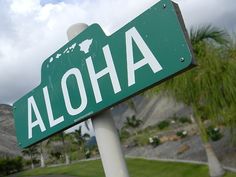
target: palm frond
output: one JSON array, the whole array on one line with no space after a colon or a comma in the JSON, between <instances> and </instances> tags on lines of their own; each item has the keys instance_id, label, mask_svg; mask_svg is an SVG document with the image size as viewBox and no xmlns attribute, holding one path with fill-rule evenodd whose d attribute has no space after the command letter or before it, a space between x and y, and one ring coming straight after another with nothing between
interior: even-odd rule
<instances>
[{"instance_id":1,"label":"palm frond","mask_svg":"<svg viewBox=\"0 0 236 177\"><path fill-rule=\"evenodd\" d=\"M213 41L219 44L224 45L228 43L229 41L229 35L223 30L219 28L215 27L211 25L205 25L207 26L203 26L196 28L191 28L190 31L190 38L193 45L195 45L201 42L206 41L212 40Z\"/></svg>"}]
</instances>

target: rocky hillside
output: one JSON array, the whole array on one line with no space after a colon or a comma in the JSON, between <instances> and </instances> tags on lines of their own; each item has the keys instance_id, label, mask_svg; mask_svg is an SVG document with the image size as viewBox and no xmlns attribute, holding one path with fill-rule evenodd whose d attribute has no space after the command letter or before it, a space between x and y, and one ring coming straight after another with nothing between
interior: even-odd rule
<instances>
[{"instance_id":1,"label":"rocky hillside","mask_svg":"<svg viewBox=\"0 0 236 177\"><path fill-rule=\"evenodd\" d=\"M15 156L20 155L20 150L17 146L17 141L15 135L15 130L13 116L12 111L12 107L8 105L2 104L0 104L0 156Z\"/></svg>"},{"instance_id":2,"label":"rocky hillside","mask_svg":"<svg viewBox=\"0 0 236 177\"><path fill-rule=\"evenodd\" d=\"M131 99L133 100L136 111L136 112L130 108L127 104L123 103L119 105L114 107L112 110L114 120L118 129L122 128L124 124L126 121L127 117L130 117L135 114L137 119L141 119L143 123L141 128L143 129L149 126L156 124L161 121L170 118L174 116L181 117L190 117L191 113L191 109L183 104L182 103L178 103L172 98L165 95L164 95L158 94L160 95L154 95L151 97L137 96Z\"/></svg>"},{"instance_id":3,"label":"rocky hillside","mask_svg":"<svg viewBox=\"0 0 236 177\"><path fill-rule=\"evenodd\" d=\"M166 141L157 147L153 147L149 145L138 146L133 139L138 138L133 135L130 136L127 140L123 142L124 153L129 156L137 156L151 158L159 158L178 159L191 160L206 161L206 156L200 139L196 130L196 124L192 124L182 127L172 124L177 128L167 129L169 131L159 132L157 135L162 138L168 138L174 136L179 129L183 129L190 133L187 137L182 139ZM154 125L163 120L169 119L170 123L174 116L179 117L190 117L191 113L191 109L181 103L176 103L175 99L162 95L157 95L150 97L137 96L132 99L134 103L135 111L125 103L119 104L112 109L113 118L118 129L121 129L125 124L127 117L130 117L135 114L137 119L143 120L139 129L144 129L144 134L148 126ZM17 146L17 140L16 142L14 123L11 106L0 104L0 156L13 156L20 155L20 150ZM223 163L225 165L232 167L236 167L236 161L234 160L236 156L235 152L235 148L229 145L229 137L226 133L221 140L213 143L214 148L219 158ZM147 136L145 140L149 140Z\"/></svg>"},{"instance_id":4,"label":"rocky hillside","mask_svg":"<svg viewBox=\"0 0 236 177\"><path fill-rule=\"evenodd\" d=\"M134 103L136 110L136 115L137 119L141 119L143 122L141 129L154 124L160 121L174 116L174 115L179 116L190 116L191 110L182 104L177 103L171 98L164 96L159 95L157 96L153 96L149 98L141 96L137 96L132 99ZM12 111L12 107L4 104L0 104L0 155L7 155L14 156L20 154L20 150L17 146L17 143L15 135L15 130L13 116ZM114 107L112 111L115 122L118 129L122 128L126 121L127 117L134 115L134 110L128 107L126 103L122 103Z\"/></svg>"},{"instance_id":5,"label":"rocky hillside","mask_svg":"<svg viewBox=\"0 0 236 177\"><path fill-rule=\"evenodd\" d=\"M192 160L199 161L207 161L207 159L203 145L199 135L197 126L194 122L194 120L191 120L193 123L189 125L187 124L180 125L174 124L173 127L155 134L155 136L161 137L161 139L168 139L168 141L164 140L165 142L155 148L150 145L137 145L137 138L142 139L140 134L136 136L133 133L123 144L123 150L127 156L136 157L170 159ZM136 131L143 129L144 134L143 137L145 137L145 132L150 135L153 130L148 133L146 127L154 125L161 121L169 119L169 123L175 117L191 117L192 112L190 108L181 103L177 103L174 99L163 95L156 95L148 98L146 97L138 96L134 97L133 100L136 110L136 112L130 108L127 104L123 103L113 108L112 111L115 122L118 129L122 128L128 117L130 117L135 114L137 119L139 119L143 122L139 128L138 127ZM235 168L236 166L236 148L231 144L229 132L230 131L222 129L223 138L215 142L211 142L217 156L222 163L224 165ZM176 131L185 130L188 132L188 137L181 139L175 139L176 135ZM148 141L148 137L146 137L147 143Z\"/></svg>"}]
</instances>

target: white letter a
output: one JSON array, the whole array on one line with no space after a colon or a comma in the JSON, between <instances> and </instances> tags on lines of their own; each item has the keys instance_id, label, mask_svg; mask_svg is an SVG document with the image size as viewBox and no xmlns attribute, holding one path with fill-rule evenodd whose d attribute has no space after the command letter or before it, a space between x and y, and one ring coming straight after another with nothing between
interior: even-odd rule
<instances>
[{"instance_id":1,"label":"white letter a","mask_svg":"<svg viewBox=\"0 0 236 177\"><path fill-rule=\"evenodd\" d=\"M41 130L41 132L45 131L46 129L44 124L42 120L42 118L39 112L38 108L36 104L33 96L32 96L28 98L28 139L31 139L32 137L32 130L35 126L39 125L39 126ZM37 121L32 122L32 109L33 109L35 114L36 120Z\"/></svg>"},{"instance_id":2,"label":"white letter a","mask_svg":"<svg viewBox=\"0 0 236 177\"><path fill-rule=\"evenodd\" d=\"M130 29L125 33L126 37L126 46L127 62L128 82L128 86L133 86L131 85L135 84L135 70L136 70L142 67L147 64L149 65L153 72L154 73L158 72L159 71L163 69L145 42L140 35L135 27L134 27ZM137 45L137 46L141 52L144 57L143 59L138 61L139 62L134 63L133 48L133 40Z\"/></svg>"}]
</instances>

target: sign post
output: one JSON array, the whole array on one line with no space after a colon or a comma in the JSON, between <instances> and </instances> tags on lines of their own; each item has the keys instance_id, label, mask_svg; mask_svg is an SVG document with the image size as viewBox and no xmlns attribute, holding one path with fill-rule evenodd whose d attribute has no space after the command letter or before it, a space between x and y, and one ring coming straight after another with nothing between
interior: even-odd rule
<instances>
[{"instance_id":1,"label":"sign post","mask_svg":"<svg viewBox=\"0 0 236 177\"><path fill-rule=\"evenodd\" d=\"M129 176L126 164L122 150L119 137L118 134L117 128L115 126L110 110L107 110L103 112L92 118L92 121L94 129L101 158L106 177L129 177Z\"/></svg>"},{"instance_id":2,"label":"sign post","mask_svg":"<svg viewBox=\"0 0 236 177\"><path fill-rule=\"evenodd\" d=\"M98 147L106 176L107 177L114 177L114 173L116 177L129 177L129 176L126 164L122 150L119 137L110 110L106 110L101 113L91 118L92 122L95 133L98 146ZM78 23L78 24L73 25L67 30L68 39L71 40L80 33L88 27L87 25L82 23Z\"/></svg>"}]
</instances>

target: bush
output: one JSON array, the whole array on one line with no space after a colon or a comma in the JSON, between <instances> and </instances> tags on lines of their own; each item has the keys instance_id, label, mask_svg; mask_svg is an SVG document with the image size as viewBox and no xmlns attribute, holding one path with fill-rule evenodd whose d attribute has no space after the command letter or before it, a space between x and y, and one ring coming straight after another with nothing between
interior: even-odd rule
<instances>
[{"instance_id":1,"label":"bush","mask_svg":"<svg viewBox=\"0 0 236 177\"><path fill-rule=\"evenodd\" d=\"M132 117L127 117L127 121L126 119L125 125L128 127L136 128L140 126L142 122L142 120L136 119L137 118L133 115Z\"/></svg>"},{"instance_id":2,"label":"bush","mask_svg":"<svg viewBox=\"0 0 236 177\"><path fill-rule=\"evenodd\" d=\"M78 150L76 151L70 152L70 160L73 161L78 160L78 155L79 157L78 153L79 154Z\"/></svg>"},{"instance_id":3,"label":"bush","mask_svg":"<svg viewBox=\"0 0 236 177\"><path fill-rule=\"evenodd\" d=\"M135 138L132 138L132 143L131 143L133 147L138 146L144 146L148 144L149 144L148 139L149 135L145 134L139 134L133 137Z\"/></svg>"},{"instance_id":4,"label":"bush","mask_svg":"<svg viewBox=\"0 0 236 177\"><path fill-rule=\"evenodd\" d=\"M86 160L87 159L91 157L91 153L90 150L86 150L85 155Z\"/></svg>"},{"instance_id":5,"label":"bush","mask_svg":"<svg viewBox=\"0 0 236 177\"><path fill-rule=\"evenodd\" d=\"M176 135L182 138L186 137L188 133L186 132L188 131L180 131L176 132Z\"/></svg>"},{"instance_id":6,"label":"bush","mask_svg":"<svg viewBox=\"0 0 236 177\"><path fill-rule=\"evenodd\" d=\"M169 127L169 125L170 123L166 120L159 122L157 125L160 130L162 130L168 127Z\"/></svg>"},{"instance_id":7,"label":"bush","mask_svg":"<svg viewBox=\"0 0 236 177\"><path fill-rule=\"evenodd\" d=\"M149 139L149 143L154 147L156 147L161 144L161 142L159 138L160 137L150 137Z\"/></svg>"},{"instance_id":8,"label":"bush","mask_svg":"<svg viewBox=\"0 0 236 177\"><path fill-rule=\"evenodd\" d=\"M186 117L180 117L179 120L180 123L185 124L183 123L187 123L191 124L192 123L191 119L190 119Z\"/></svg>"},{"instance_id":9,"label":"bush","mask_svg":"<svg viewBox=\"0 0 236 177\"><path fill-rule=\"evenodd\" d=\"M120 134L120 135L121 140L124 140L130 137L130 135L129 131L125 129L121 129Z\"/></svg>"},{"instance_id":10,"label":"bush","mask_svg":"<svg viewBox=\"0 0 236 177\"><path fill-rule=\"evenodd\" d=\"M16 157L14 158L8 158L0 159L0 176L5 175L7 175L15 173L21 171L23 168L23 161L22 157Z\"/></svg>"},{"instance_id":11,"label":"bush","mask_svg":"<svg viewBox=\"0 0 236 177\"><path fill-rule=\"evenodd\" d=\"M211 126L210 125L207 129L207 133L210 138L212 141L216 141L220 140L223 136L223 134L221 133L219 128Z\"/></svg>"}]
</instances>

